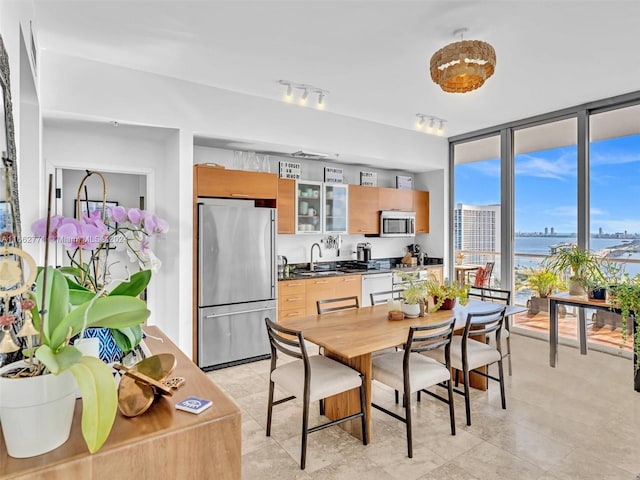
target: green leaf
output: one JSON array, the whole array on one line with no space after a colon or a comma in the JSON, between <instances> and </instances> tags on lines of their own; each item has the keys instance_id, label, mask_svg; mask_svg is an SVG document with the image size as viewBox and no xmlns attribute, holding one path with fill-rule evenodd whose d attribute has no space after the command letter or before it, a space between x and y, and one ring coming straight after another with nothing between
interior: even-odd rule
<instances>
[{"instance_id":1,"label":"green leaf","mask_svg":"<svg viewBox=\"0 0 640 480\"><path fill-rule=\"evenodd\" d=\"M82 396L83 408L81 427L84 439L91 453L98 451L107 439L109 435L115 419L117 408L117 392L111 369L99 359L84 355L80 360L69 368L75 379Z\"/></svg>"},{"instance_id":2,"label":"green leaf","mask_svg":"<svg viewBox=\"0 0 640 480\"><path fill-rule=\"evenodd\" d=\"M80 360L82 353L75 347L68 345L63 346L58 352L54 352L48 345L41 345L36 351L35 356L48 368L50 372L56 375L67 369Z\"/></svg>"},{"instance_id":3,"label":"green leaf","mask_svg":"<svg viewBox=\"0 0 640 480\"><path fill-rule=\"evenodd\" d=\"M149 270L142 270L133 274L128 282L122 282L109 293L109 296L113 296L122 295L136 297L146 288L151 278L152 272Z\"/></svg>"},{"instance_id":4,"label":"green leaf","mask_svg":"<svg viewBox=\"0 0 640 480\"><path fill-rule=\"evenodd\" d=\"M142 330L140 325L136 325L136 326L117 329L111 329L112 335L117 345L125 354L129 352L139 344L142 338Z\"/></svg>"},{"instance_id":5,"label":"green leaf","mask_svg":"<svg viewBox=\"0 0 640 480\"><path fill-rule=\"evenodd\" d=\"M65 266L67 267L58 267L60 268L56 269L65 275L70 275L77 278L78 277L80 277L84 274L83 270L77 267Z\"/></svg>"},{"instance_id":6,"label":"green leaf","mask_svg":"<svg viewBox=\"0 0 640 480\"><path fill-rule=\"evenodd\" d=\"M92 303L88 302L79 306L68 314L52 333L49 344L56 350L63 343L71 326L71 336L80 332L83 326L85 314L87 314L87 326L114 328L122 328L142 324L150 314L145 302L135 297L121 296L99 298Z\"/></svg>"},{"instance_id":7,"label":"green leaf","mask_svg":"<svg viewBox=\"0 0 640 480\"><path fill-rule=\"evenodd\" d=\"M89 290L85 289L73 289L73 288L69 290L69 300L72 305L77 306L89 301L95 297L95 293Z\"/></svg>"},{"instance_id":8,"label":"green leaf","mask_svg":"<svg viewBox=\"0 0 640 480\"><path fill-rule=\"evenodd\" d=\"M47 267L47 281L46 288L45 305L42 305L43 278L45 270L40 273L37 279L36 286L36 301L40 308L46 310L47 312L44 318L44 324L41 330L45 339L45 343L49 343L52 332L56 330L59 325L69 312L69 288L65 278L62 274L52 267ZM58 347L58 344L54 344L54 349ZM65 332L63 340L67 333Z\"/></svg>"}]
</instances>

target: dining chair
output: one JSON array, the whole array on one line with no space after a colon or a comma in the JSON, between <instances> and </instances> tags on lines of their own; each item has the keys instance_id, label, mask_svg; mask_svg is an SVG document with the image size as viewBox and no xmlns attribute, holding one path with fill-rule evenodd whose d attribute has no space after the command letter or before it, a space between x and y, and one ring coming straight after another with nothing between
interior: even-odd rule
<instances>
[{"instance_id":1,"label":"dining chair","mask_svg":"<svg viewBox=\"0 0 640 480\"><path fill-rule=\"evenodd\" d=\"M359 301L357 296L351 296L347 297L335 298L329 299L317 300L316 305L318 314L330 313L330 312L353 308L359 308Z\"/></svg>"},{"instance_id":2,"label":"dining chair","mask_svg":"<svg viewBox=\"0 0 640 480\"><path fill-rule=\"evenodd\" d=\"M404 351L400 351L378 356L372 359L372 379L403 393L403 406L406 413L403 417L375 403L371 403L373 407L401 421L406 424L407 445L409 458L413 458L412 416L411 407L411 393L422 391L449 405L451 432L455 436L455 419L451 373L450 350L455 317L436 324L410 327ZM444 346L444 364L421 354L428 351L432 351ZM438 385L445 386L449 392L447 398L425 389Z\"/></svg>"},{"instance_id":3,"label":"dining chair","mask_svg":"<svg viewBox=\"0 0 640 480\"><path fill-rule=\"evenodd\" d=\"M271 351L271 357L266 436L270 437L273 406L281 404L296 398L302 400L303 404L301 452L300 468L304 470L306 465L307 434L350 420L361 419L364 446L368 441L367 420L366 416L364 376L359 372L343 364L324 356L317 355L309 356L306 349L303 332L290 329L265 318ZM359 388L360 412L353 414L309 428L309 407L311 402L351 390ZM274 401L274 391L276 385L291 396ZM279 352L296 360L279 363Z\"/></svg>"},{"instance_id":4,"label":"dining chair","mask_svg":"<svg viewBox=\"0 0 640 480\"><path fill-rule=\"evenodd\" d=\"M501 333L506 307L501 305L499 308L489 311L468 313L462 335L454 335L451 344L451 367L462 372L464 391L453 389L456 393L464 395L467 425L471 425L469 386L469 374L472 372L500 383L502 409L506 409L506 403L501 345ZM470 338L470 335L477 336L484 336L495 333L496 341L495 346ZM497 362L499 376L495 377L484 371L477 370L481 367L488 366ZM438 359L442 361L444 356L441 350L438 354Z\"/></svg>"},{"instance_id":5,"label":"dining chair","mask_svg":"<svg viewBox=\"0 0 640 480\"><path fill-rule=\"evenodd\" d=\"M468 292L468 298L475 298L483 301L507 305L511 305L511 291L485 287L471 287ZM512 376L511 345L510 347L510 327L511 321L510 316L505 316L504 323L504 328L502 336L505 340L506 346L506 353L503 353L503 359L507 357L508 363L508 370L509 376ZM492 340L495 340L492 335Z\"/></svg>"},{"instance_id":6,"label":"dining chair","mask_svg":"<svg viewBox=\"0 0 640 480\"><path fill-rule=\"evenodd\" d=\"M376 305L380 304L385 303L390 299L397 300L401 299L402 290L391 290L387 291L371 292L370 297L371 305Z\"/></svg>"}]
</instances>

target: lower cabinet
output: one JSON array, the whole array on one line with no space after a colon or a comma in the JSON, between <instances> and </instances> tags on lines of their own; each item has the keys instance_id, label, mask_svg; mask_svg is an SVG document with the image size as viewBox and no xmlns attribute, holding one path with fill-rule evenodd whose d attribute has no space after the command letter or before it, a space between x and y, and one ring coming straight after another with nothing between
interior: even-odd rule
<instances>
[{"instance_id":1,"label":"lower cabinet","mask_svg":"<svg viewBox=\"0 0 640 480\"><path fill-rule=\"evenodd\" d=\"M286 323L286 319L296 319L304 316L317 315L316 301L320 300L353 296L357 296L361 304L361 274L305 279L285 280L278 283L278 320Z\"/></svg>"}]
</instances>

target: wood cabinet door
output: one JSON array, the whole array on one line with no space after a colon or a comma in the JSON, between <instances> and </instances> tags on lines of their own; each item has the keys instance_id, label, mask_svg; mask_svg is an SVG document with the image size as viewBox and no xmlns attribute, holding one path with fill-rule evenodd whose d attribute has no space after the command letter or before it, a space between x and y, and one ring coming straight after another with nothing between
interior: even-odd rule
<instances>
[{"instance_id":1,"label":"wood cabinet door","mask_svg":"<svg viewBox=\"0 0 640 480\"><path fill-rule=\"evenodd\" d=\"M317 315L317 306L316 304L317 300L323 300L325 299L336 298L335 291L336 291L337 277L330 277L324 278L317 278L306 280L306 303L305 305L306 315Z\"/></svg>"},{"instance_id":2,"label":"wood cabinet door","mask_svg":"<svg viewBox=\"0 0 640 480\"><path fill-rule=\"evenodd\" d=\"M278 178L277 202L278 222L278 234L295 234L295 179Z\"/></svg>"},{"instance_id":3,"label":"wood cabinet door","mask_svg":"<svg viewBox=\"0 0 640 480\"><path fill-rule=\"evenodd\" d=\"M378 188L374 187L353 185L349 185L349 233L354 234L379 234L379 223Z\"/></svg>"},{"instance_id":4,"label":"wood cabinet door","mask_svg":"<svg viewBox=\"0 0 640 480\"><path fill-rule=\"evenodd\" d=\"M416 226L415 224L416 233L429 233L429 191L413 191L413 209L416 213Z\"/></svg>"},{"instance_id":5,"label":"wood cabinet door","mask_svg":"<svg viewBox=\"0 0 640 480\"><path fill-rule=\"evenodd\" d=\"M211 167L204 165L196 165L196 185L193 186L197 196L204 197L234 198L245 199L276 199L278 184L276 174L269 173L242 171Z\"/></svg>"},{"instance_id":6,"label":"wood cabinet door","mask_svg":"<svg viewBox=\"0 0 640 480\"><path fill-rule=\"evenodd\" d=\"M393 210L412 211L413 207L413 190L407 189L379 188L379 210Z\"/></svg>"}]
</instances>

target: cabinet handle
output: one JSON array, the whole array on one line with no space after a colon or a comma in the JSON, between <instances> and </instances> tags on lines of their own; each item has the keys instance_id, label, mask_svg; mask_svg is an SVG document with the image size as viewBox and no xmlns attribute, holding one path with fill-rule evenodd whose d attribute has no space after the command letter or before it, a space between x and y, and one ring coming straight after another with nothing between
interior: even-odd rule
<instances>
[{"instance_id":1,"label":"cabinet handle","mask_svg":"<svg viewBox=\"0 0 640 480\"><path fill-rule=\"evenodd\" d=\"M316 281L313 283L318 284L325 284L329 282L326 280L324 281Z\"/></svg>"},{"instance_id":2,"label":"cabinet handle","mask_svg":"<svg viewBox=\"0 0 640 480\"><path fill-rule=\"evenodd\" d=\"M301 298L299 297L294 297L296 298L290 298L286 300L289 302L296 302L301 300Z\"/></svg>"},{"instance_id":3,"label":"cabinet handle","mask_svg":"<svg viewBox=\"0 0 640 480\"><path fill-rule=\"evenodd\" d=\"M345 278L344 281L347 282L353 282L357 280L354 278L348 278L350 279Z\"/></svg>"},{"instance_id":4,"label":"cabinet handle","mask_svg":"<svg viewBox=\"0 0 640 480\"><path fill-rule=\"evenodd\" d=\"M248 199L249 195L250 194L243 194L231 193L231 196L234 197L247 197Z\"/></svg>"},{"instance_id":5,"label":"cabinet handle","mask_svg":"<svg viewBox=\"0 0 640 480\"><path fill-rule=\"evenodd\" d=\"M301 286L303 284L301 283L287 283L286 286L287 287Z\"/></svg>"},{"instance_id":6,"label":"cabinet handle","mask_svg":"<svg viewBox=\"0 0 640 480\"><path fill-rule=\"evenodd\" d=\"M292 313L287 313L286 316L295 316L299 315L299 312L290 312Z\"/></svg>"}]
</instances>

